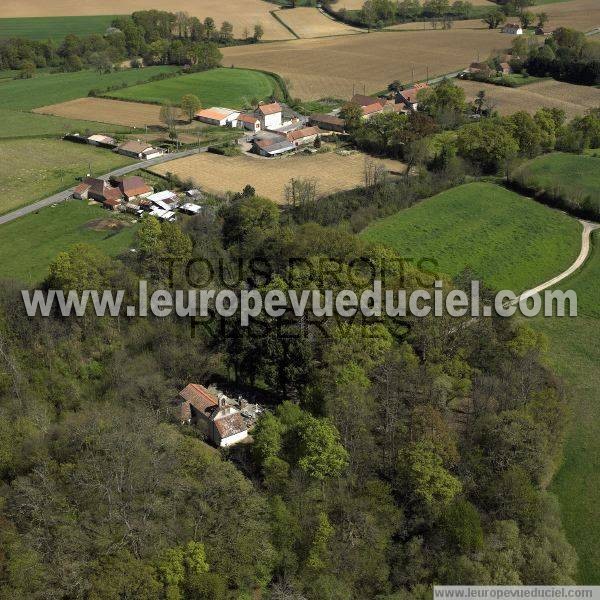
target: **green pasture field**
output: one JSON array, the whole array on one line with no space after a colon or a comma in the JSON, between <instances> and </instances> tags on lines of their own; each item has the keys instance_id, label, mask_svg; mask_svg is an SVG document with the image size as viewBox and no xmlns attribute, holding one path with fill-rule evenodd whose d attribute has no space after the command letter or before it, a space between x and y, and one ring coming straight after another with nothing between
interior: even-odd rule
<instances>
[{"instance_id":1,"label":"green pasture field","mask_svg":"<svg viewBox=\"0 0 600 600\"><path fill-rule=\"evenodd\" d=\"M578 293L579 316L575 318L536 318L529 323L545 334L549 340L548 363L564 379L572 413L570 426L565 445L563 462L551 485L551 489L559 498L563 523L569 540L576 550L579 557L577 582L581 584L598 584L600 580L600 468L600 347L600 231L596 231L593 237L593 252L583 268L558 286L562 290L573 289Z\"/></svg>"},{"instance_id":2,"label":"green pasture field","mask_svg":"<svg viewBox=\"0 0 600 600\"><path fill-rule=\"evenodd\" d=\"M0 188L3 192L0 198L0 215L68 188L76 183L76 178L84 176L88 173L99 175L134 162L133 160L105 149L96 148L92 146L59 140L47 139L15 139L0 141Z\"/></svg>"},{"instance_id":3,"label":"green pasture field","mask_svg":"<svg viewBox=\"0 0 600 600\"><path fill-rule=\"evenodd\" d=\"M12 278L20 280L29 285L39 284L48 274L48 266L58 253L78 243L86 243L96 246L106 254L114 256L131 247L133 243L136 227L128 217L114 215L97 205L89 206L86 201L69 200L53 207L49 207L0 226L0 278ZM97 230L89 226L99 219L119 220L124 226L120 229L111 229Z\"/></svg>"},{"instance_id":4,"label":"green pasture field","mask_svg":"<svg viewBox=\"0 0 600 600\"><path fill-rule=\"evenodd\" d=\"M441 273L454 277L466 268L471 269L489 285L497 289L510 289L518 293L545 281L566 269L579 254L581 226L575 219L492 183L477 182L460 186L423 201L371 225L360 234L367 241L383 243L395 248L406 258L428 259L436 262Z\"/></svg>"},{"instance_id":5,"label":"green pasture field","mask_svg":"<svg viewBox=\"0 0 600 600\"><path fill-rule=\"evenodd\" d=\"M96 89L103 90L110 86L125 84L134 85L148 80L153 76L163 73L175 72L178 67L168 66L155 66L139 69L130 69L104 74L92 70L88 70L71 73L40 74L30 79L18 80L11 80L0 82L0 108L5 108L21 110L28 110L87 96L91 90Z\"/></svg>"},{"instance_id":6,"label":"green pasture field","mask_svg":"<svg viewBox=\"0 0 600 600\"><path fill-rule=\"evenodd\" d=\"M40 17L8 18L0 18L0 38L15 38L15 37L46 41L46 40L61 41L69 34L75 34L79 36L94 34L103 34L116 16L112 15L95 15L93 16Z\"/></svg>"},{"instance_id":7,"label":"green pasture field","mask_svg":"<svg viewBox=\"0 0 600 600\"><path fill-rule=\"evenodd\" d=\"M166 102L178 105L185 94L195 94L200 100L203 107L220 106L235 108L241 108L249 104L254 99L263 100L272 96L278 88L278 84L273 77L265 73L251 70L230 68L220 68L133 86L106 94L113 98L141 102L162 104Z\"/></svg>"}]
</instances>

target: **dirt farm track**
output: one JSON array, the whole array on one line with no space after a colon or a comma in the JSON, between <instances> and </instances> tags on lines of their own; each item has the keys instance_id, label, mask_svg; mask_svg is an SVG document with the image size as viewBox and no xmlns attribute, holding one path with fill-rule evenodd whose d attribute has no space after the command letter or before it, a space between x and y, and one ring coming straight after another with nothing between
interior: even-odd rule
<instances>
[{"instance_id":1,"label":"dirt farm track","mask_svg":"<svg viewBox=\"0 0 600 600\"><path fill-rule=\"evenodd\" d=\"M190 178L199 186L209 192L223 194L229 191L241 191L246 184L252 185L260 195L280 203L285 201L285 187L293 177L316 179L318 195L324 195L362 185L365 162L365 155L357 152L344 156L330 152L325 154L305 156L300 155L271 159L244 156L226 157L209 153L198 154L154 167L150 170L162 175L170 172L184 179ZM390 172L397 173L404 171L404 164L397 161L374 159L375 164L383 164Z\"/></svg>"}]
</instances>

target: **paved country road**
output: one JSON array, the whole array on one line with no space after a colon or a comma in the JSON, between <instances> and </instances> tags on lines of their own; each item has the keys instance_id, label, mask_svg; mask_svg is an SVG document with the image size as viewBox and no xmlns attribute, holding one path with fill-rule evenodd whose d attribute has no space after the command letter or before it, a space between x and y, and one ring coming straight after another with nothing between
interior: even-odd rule
<instances>
[{"instance_id":1,"label":"paved country road","mask_svg":"<svg viewBox=\"0 0 600 600\"><path fill-rule=\"evenodd\" d=\"M181 152L168 154L152 159L132 164L115 170L99 177L106 179L111 176L122 176L140 169L146 168L202 152L207 151L207 146ZM68 189L8 213L4 215L0 216L0 225L4 224L26 215L32 213L56 203L61 202L71 197L75 186Z\"/></svg>"},{"instance_id":2,"label":"paved country road","mask_svg":"<svg viewBox=\"0 0 600 600\"><path fill-rule=\"evenodd\" d=\"M524 291L512 304L515 304L522 300L525 300L533 295L551 287L570 276L581 267L589 256L591 244L590 241L591 237L591 233L595 230L600 228L600 224L595 223L583 220L579 220L583 227L582 234L582 241L580 254L574 262L568 269L551 279L529 290Z\"/></svg>"}]
</instances>

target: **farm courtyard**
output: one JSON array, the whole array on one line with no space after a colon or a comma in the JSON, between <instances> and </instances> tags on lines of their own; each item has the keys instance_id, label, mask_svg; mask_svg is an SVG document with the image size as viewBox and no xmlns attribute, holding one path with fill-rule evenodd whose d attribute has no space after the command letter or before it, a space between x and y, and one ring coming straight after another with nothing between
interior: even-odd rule
<instances>
[{"instance_id":1,"label":"farm courtyard","mask_svg":"<svg viewBox=\"0 0 600 600\"><path fill-rule=\"evenodd\" d=\"M291 156L275 159L263 159L246 156L228 157L207 153L195 155L151 168L152 172L162 175L170 172L185 180L190 179L207 191L222 194L230 191L239 192L248 184L252 185L258 194L279 203L285 202L285 188L293 177L307 179L315 179L317 183L317 192L320 196L356 187L363 183L366 156L358 151L345 156L330 151L329 153L306 156ZM404 172L404 164L390 159L373 161L377 164L382 164L390 173Z\"/></svg>"},{"instance_id":2,"label":"farm courtyard","mask_svg":"<svg viewBox=\"0 0 600 600\"><path fill-rule=\"evenodd\" d=\"M355 91L370 94L383 90L393 80L409 81L413 79L420 80L461 70L472 61L487 58L493 50L501 50L509 47L514 36L503 34L498 31L480 30L428 30L424 31L382 32L359 35L348 35L319 39L306 39L277 43L223 48L223 64L262 69L278 73L291 84L291 95L304 100L328 97L349 98Z\"/></svg>"}]
</instances>

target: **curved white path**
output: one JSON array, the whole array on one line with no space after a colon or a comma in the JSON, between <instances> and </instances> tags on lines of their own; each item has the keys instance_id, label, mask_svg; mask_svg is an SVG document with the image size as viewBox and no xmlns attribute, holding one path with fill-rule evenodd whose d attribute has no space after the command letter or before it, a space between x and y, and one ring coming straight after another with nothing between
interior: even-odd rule
<instances>
[{"instance_id":1,"label":"curved white path","mask_svg":"<svg viewBox=\"0 0 600 600\"><path fill-rule=\"evenodd\" d=\"M532 296L546 289L551 287L570 276L581 267L589 256L591 245L591 233L596 229L600 228L600 224L580 219L579 222L583 225L582 236L581 250L579 255L572 265L565 271L553 278L531 289L525 291L515 300L510 303L515 304Z\"/></svg>"}]
</instances>

